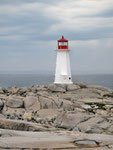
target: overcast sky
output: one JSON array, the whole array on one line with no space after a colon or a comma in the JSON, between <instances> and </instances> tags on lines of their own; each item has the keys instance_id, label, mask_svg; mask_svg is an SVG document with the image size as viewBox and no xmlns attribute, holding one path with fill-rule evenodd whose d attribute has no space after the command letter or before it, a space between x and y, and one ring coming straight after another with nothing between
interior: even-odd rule
<instances>
[{"instance_id":1,"label":"overcast sky","mask_svg":"<svg viewBox=\"0 0 113 150\"><path fill-rule=\"evenodd\" d=\"M43 71L50 72L54 73L55 69L57 43L57 41L62 35L69 40L69 47L72 51L70 52L71 66L73 74L83 73L87 74L92 73L113 73L113 0L0 0L0 73L7 71L14 71L19 73L28 71L34 73Z\"/></svg>"}]
</instances>

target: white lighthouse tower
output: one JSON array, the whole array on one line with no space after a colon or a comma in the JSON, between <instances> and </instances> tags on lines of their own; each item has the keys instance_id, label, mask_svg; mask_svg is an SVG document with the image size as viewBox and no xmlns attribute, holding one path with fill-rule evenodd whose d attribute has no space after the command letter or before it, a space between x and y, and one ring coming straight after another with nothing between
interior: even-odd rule
<instances>
[{"instance_id":1,"label":"white lighthouse tower","mask_svg":"<svg viewBox=\"0 0 113 150\"><path fill-rule=\"evenodd\" d=\"M68 40L66 40L62 35L62 38L58 40L58 46L57 53L56 66L55 79L54 83L57 84L72 84L71 70L70 65L69 51L70 51L68 48Z\"/></svg>"}]
</instances>

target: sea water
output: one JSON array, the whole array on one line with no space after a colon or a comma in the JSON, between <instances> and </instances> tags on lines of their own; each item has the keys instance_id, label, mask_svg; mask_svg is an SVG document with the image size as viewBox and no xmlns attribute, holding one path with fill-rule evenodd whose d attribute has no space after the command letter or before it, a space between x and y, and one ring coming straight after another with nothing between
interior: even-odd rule
<instances>
[{"instance_id":1,"label":"sea water","mask_svg":"<svg viewBox=\"0 0 113 150\"><path fill-rule=\"evenodd\" d=\"M54 75L35 74L0 74L0 87L9 87L13 86L18 87L26 87L24 86L28 87L34 85L47 85L54 82ZM113 89L113 75L111 74L106 75L102 74L104 75L73 75L72 78L73 82L76 83L90 84L95 85L99 85Z\"/></svg>"}]
</instances>

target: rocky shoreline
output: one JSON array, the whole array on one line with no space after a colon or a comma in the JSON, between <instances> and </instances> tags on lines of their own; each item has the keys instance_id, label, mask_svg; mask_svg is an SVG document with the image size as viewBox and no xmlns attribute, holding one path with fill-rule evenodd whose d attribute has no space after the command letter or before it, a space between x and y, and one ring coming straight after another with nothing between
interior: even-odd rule
<instances>
[{"instance_id":1,"label":"rocky shoreline","mask_svg":"<svg viewBox=\"0 0 113 150\"><path fill-rule=\"evenodd\" d=\"M23 149L27 150L38 149L42 150L49 149L63 149L67 150L71 149L82 150L106 150L113 149L113 90L99 86L82 84L64 85L58 85L53 84L46 86L36 86L20 88L13 87L5 88L0 88L0 150L10 149L15 150L23 150Z\"/></svg>"}]
</instances>

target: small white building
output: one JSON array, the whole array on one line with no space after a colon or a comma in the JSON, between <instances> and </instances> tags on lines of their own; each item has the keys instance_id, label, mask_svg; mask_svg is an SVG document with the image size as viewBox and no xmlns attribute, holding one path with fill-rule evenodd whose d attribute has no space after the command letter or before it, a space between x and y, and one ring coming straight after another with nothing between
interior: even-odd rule
<instances>
[{"instance_id":1,"label":"small white building","mask_svg":"<svg viewBox=\"0 0 113 150\"><path fill-rule=\"evenodd\" d=\"M58 40L58 46L57 53L56 66L55 79L54 83L57 84L72 84L71 70L70 65L70 61L69 52L70 50L68 48L68 40L66 40L62 35L62 38Z\"/></svg>"}]
</instances>

